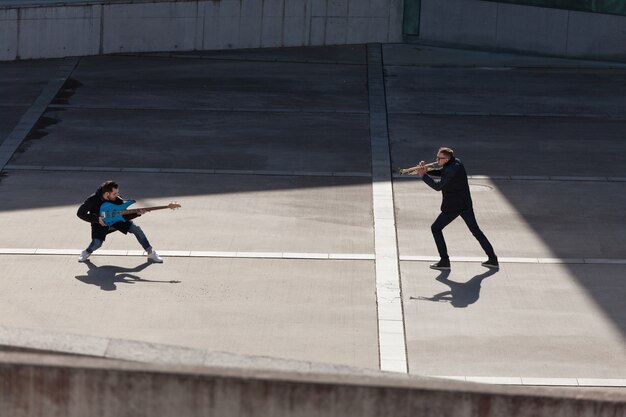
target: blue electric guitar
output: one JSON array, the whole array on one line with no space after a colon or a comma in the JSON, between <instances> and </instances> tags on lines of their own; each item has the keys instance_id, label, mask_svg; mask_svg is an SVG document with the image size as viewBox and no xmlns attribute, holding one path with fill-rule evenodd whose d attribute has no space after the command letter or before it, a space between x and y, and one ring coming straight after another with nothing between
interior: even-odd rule
<instances>
[{"instance_id":1,"label":"blue electric guitar","mask_svg":"<svg viewBox=\"0 0 626 417\"><path fill-rule=\"evenodd\" d=\"M167 205L163 206L150 207L134 209L126 209L131 205L137 201L134 200L128 200L119 205L108 202L103 203L100 208L100 216L103 220L103 221L107 226L111 226L116 223L126 221L123 216L125 215L137 213L142 210L147 211L151 211L169 208L170 209L176 209L181 207L181 205L176 203L171 203Z\"/></svg>"}]
</instances>

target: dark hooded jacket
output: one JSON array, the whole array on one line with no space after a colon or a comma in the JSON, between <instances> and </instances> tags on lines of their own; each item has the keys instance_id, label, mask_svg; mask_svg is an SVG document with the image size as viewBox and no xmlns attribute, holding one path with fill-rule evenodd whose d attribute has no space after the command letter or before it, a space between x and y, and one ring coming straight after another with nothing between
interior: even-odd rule
<instances>
[{"instance_id":1,"label":"dark hooded jacket","mask_svg":"<svg viewBox=\"0 0 626 417\"><path fill-rule=\"evenodd\" d=\"M107 226L103 226L99 224L99 215L101 205L106 201L103 197L102 187L99 187L94 194L87 198L83 204L78 209L77 216L83 220L91 224L91 235L92 239L98 239L104 241L107 234L113 231ZM131 219L138 217L138 214L131 214L123 216L127 221L113 224L113 228L126 234L129 230L132 224ZM108 201L114 204L119 205L125 201L119 197L114 201Z\"/></svg>"},{"instance_id":2,"label":"dark hooded jacket","mask_svg":"<svg viewBox=\"0 0 626 417\"><path fill-rule=\"evenodd\" d=\"M459 159L453 157L440 169L431 171L422 177L423 181L432 188L437 191L441 191L443 195L443 200L441 206L441 211L447 213L462 212L472 208L472 203L467 175L464 167ZM431 176L441 176L440 181L435 181Z\"/></svg>"}]
</instances>

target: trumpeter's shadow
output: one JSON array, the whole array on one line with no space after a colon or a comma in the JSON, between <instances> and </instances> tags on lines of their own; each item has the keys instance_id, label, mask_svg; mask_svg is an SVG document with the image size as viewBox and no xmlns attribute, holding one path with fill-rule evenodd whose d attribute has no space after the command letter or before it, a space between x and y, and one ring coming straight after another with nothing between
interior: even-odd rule
<instances>
[{"instance_id":1,"label":"trumpeter's shadow","mask_svg":"<svg viewBox=\"0 0 626 417\"><path fill-rule=\"evenodd\" d=\"M499 269L491 269L486 272L475 276L468 281L463 283L456 282L448 279L450 271L442 271L436 279L437 280L449 286L450 290L438 293L430 297L410 297L410 299L438 302L450 302L453 307L460 308L464 308L474 303L479 299L482 281L492 275L496 273Z\"/></svg>"},{"instance_id":2,"label":"trumpeter's shadow","mask_svg":"<svg viewBox=\"0 0 626 417\"><path fill-rule=\"evenodd\" d=\"M137 282L175 283L180 283L180 281L170 280L172 281L148 280L132 274L143 270L153 263L146 262L133 268L128 268L110 265L98 266L87 260L85 263L89 268L86 275L82 275L76 276L76 279L87 284L99 286L101 290L108 291L113 291L117 289L116 283L126 283L133 284Z\"/></svg>"}]
</instances>

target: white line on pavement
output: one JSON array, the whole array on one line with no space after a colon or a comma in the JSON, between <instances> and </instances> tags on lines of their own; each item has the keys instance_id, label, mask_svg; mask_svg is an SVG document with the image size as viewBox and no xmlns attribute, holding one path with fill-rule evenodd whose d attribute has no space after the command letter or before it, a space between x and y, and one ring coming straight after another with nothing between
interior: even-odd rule
<instances>
[{"instance_id":1,"label":"white line on pavement","mask_svg":"<svg viewBox=\"0 0 626 417\"><path fill-rule=\"evenodd\" d=\"M230 258L305 259L338 260L376 260L376 254L343 253L281 252L253 252L231 251L195 251L173 250L160 250L159 255L166 257ZM531 257L525 258L499 257L499 264L514 264L518 263L529 264L583 264L616 265L626 264L626 259L576 258L537 258ZM79 255L82 249L49 248L0 248L0 255ZM147 256L143 250L105 250L101 249L94 253L93 256ZM432 262L440 259L435 256L400 256L398 260L409 262ZM485 261L485 257L451 257L451 262L462 262L477 263ZM385 291L383 286L381 286L381 296Z\"/></svg>"},{"instance_id":2,"label":"white line on pavement","mask_svg":"<svg viewBox=\"0 0 626 417\"><path fill-rule=\"evenodd\" d=\"M181 257L204 258L231 258L286 259L306 259L329 260L374 260L375 256L371 254L345 253L308 253L286 252L246 252L224 251L192 251L170 250L160 250L159 255L163 257ZM0 255L79 255L82 250L78 249L40 248L0 248ZM102 249L95 252L92 256L146 256L145 252L141 250L104 250Z\"/></svg>"},{"instance_id":3,"label":"white line on pavement","mask_svg":"<svg viewBox=\"0 0 626 417\"><path fill-rule=\"evenodd\" d=\"M558 258L512 257L499 257L498 260L500 264L512 264L516 263L533 264L626 264L626 259L611 259L589 258ZM438 261L440 258L436 256L413 256L405 255L399 257L400 261L429 262ZM487 259L484 257L452 257L449 259L453 262L483 262Z\"/></svg>"},{"instance_id":4,"label":"white line on pavement","mask_svg":"<svg viewBox=\"0 0 626 417\"><path fill-rule=\"evenodd\" d=\"M378 315L380 370L407 373L408 369L401 290L396 232L390 155L385 94L381 44L368 44L367 49L367 62L370 117L370 129L372 164L372 182L376 269L376 288Z\"/></svg>"}]
</instances>

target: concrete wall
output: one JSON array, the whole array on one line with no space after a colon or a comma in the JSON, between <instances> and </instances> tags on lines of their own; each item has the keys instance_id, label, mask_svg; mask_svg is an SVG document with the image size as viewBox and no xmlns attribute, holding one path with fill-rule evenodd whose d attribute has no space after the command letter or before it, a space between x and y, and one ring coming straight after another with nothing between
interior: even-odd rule
<instances>
[{"instance_id":1,"label":"concrete wall","mask_svg":"<svg viewBox=\"0 0 626 417\"><path fill-rule=\"evenodd\" d=\"M123 417L128 416L173 417L203 416L340 417L350 416L375 417L384 416L457 417L559 417L621 417L626 411L626 404L622 392L574 392L561 389L542 389L488 386L454 381L431 380L392 376L382 373L378 376L314 374L274 371L245 370L156 365L67 356L54 356L0 352L0 416L93 417Z\"/></svg>"},{"instance_id":2,"label":"concrete wall","mask_svg":"<svg viewBox=\"0 0 626 417\"><path fill-rule=\"evenodd\" d=\"M421 0L420 39L462 45L528 52L560 56L617 60L626 61L626 16L611 15L518 5L476 0Z\"/></svg>"},{"instance_id":3,"label":"concrete wall","mask_svg":"<svg viewBox=\"0 0 626 417\"><path fill-rule=\"evenodd\" d=\"M85 1L73 3L69 0L59 4L43 3L37 6L1 6L0 11L0 60L6 60L79 56L124 52L177 51L294 46L315 46L354 43L386 42L398 42L402 40L402 0L212 0L204 1L168 0L149 2L140 0L95 2Z\"/></svg>"}]
</instances>

